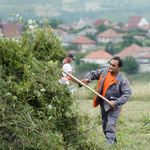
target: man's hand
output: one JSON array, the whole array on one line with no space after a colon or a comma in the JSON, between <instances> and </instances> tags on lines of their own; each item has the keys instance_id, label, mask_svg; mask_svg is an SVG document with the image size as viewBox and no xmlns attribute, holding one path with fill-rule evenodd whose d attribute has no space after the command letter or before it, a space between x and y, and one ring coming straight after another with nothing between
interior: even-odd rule
<instances>
[{"instance_id":1,"label":"man's hand","mask_svg":"<svg viewBox=\"0 0 150 150\"><path fill-rule=\"evenodd\" d=\"M81 82L84 82L82 83L87 84L89 80L87 79L82 79Z\"/></svg>"},{"instance_id":2,"label":"man's hand","mask_svg":"<svg viewBox=\"0 0 150 150\"><path fill-rule=\"evenodd\" d=\"M114 102L115 101L110 101L109 104L111 107L115 107Z\"/></svg>"}]
</instances>

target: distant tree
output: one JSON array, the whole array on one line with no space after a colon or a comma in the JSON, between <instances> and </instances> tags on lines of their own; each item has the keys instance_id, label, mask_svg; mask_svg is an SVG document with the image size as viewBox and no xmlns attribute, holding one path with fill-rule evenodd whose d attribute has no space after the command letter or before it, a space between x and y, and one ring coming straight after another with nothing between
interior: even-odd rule
<instances>
[{"instance_id":1,"label":"distant tree","mask_svg":"<svg viewBox=\"0 0 150 150\"><path fill-rule=\"evenodd\" d=\"M103 32L104 31L108 29L107 25L106 27L103 23L101 24L97 27L95 28L98 30L98 34Z\"/></svg>"},{"instance_id":2,"label":"distant tree","mask_svg":"<svg viewBox=\"0 0 150 150\"><path fill-rule=\"evenodd\" d=\"M96 35L91 33L86 33L86 35L85 36L92 40L96 41Z\"/></svg>"},{"instance_id":3,"label":"distant tree","mask_svg":"<svg viewBox=\"0 0 150 150\"><path fill-rule=\"evenodd\" d=\"M102 67L98 64L92 63L84 63L80 64L77 68L76 66L76 71L81 73L84 72L85 72L93 70L99 69Z\"/></svg>"},{"instance_id":4,"label":"distant tree","mask_svg":"<svg viewBox=\"0 0 150 150\"><path fill-rule=\"evenodd\" d=\"M136 60L136 59L131 56L127 57L126 56L123 60L123 65L121 69L122 71L128 74L132 74L137 72L138 70L139 64Z\"/></svg>"},{"instance_id":5,"label":"distant tree","mask_svg":"<svg viewBox=\"0 0 150 150\"><path fill-rule=\"evenodd\" d=\"M69 44L69 45L64 47L64 49L68 50L66 51L71 50L76 50L76 45L73 43Z\"/></svg>"},{"instance_id":6,"label":"distant tree","mask_svg":"<svg viewBox=\"0 0 150 150\"><path fill-rule=\"evenodd\" d=\"M123 27L124 23L123 22L119 22L116 24L120 27Z\"/></svg>"},{"instance_id":7,"label":"distant tree","mask_svg":"<svg viewBox=\"0 0 150 150\"><path fill-rule=\"evenodd\" d=\"M87 55L87 53L79 53L75 55L75 64L78 65L80 64L80 59Z\"/></svg>"},{"instance_id":8,"label":"distant tree","mask_svg":"<svg viewBox=\"0 0 150 150\"><path fill-rule=\"evenodd\" d=\"M59 24L62 24L64 22L61 20L54 19L50 20L50 23L49 23L52 28L57 29Z\"/></svg>"},{"instance_id":9,"label":"distant tree","mask_svg":"<svg viewBox=\"0 0 150 150\"><path fill-rule=\"evenodd\" d=\"M123 41L121 43L121 48L127 47L135 43L136 44L140 46L142 46L142 43L139 41L135 39L134 39L133 35L125 35L127 36L123 36Z\"/></svg>"},{"instance_id":10,"label":"distant tree","mask_svg":"<svg viewBox=\"0 0 150 150\"><path fill-rule=\"evenodd\" d=\"M115 54L114 47L113 43L111 42L107 43L106 46L105 51L111 54L112 55L114 55Z\"/></svg>"}]
</instances>

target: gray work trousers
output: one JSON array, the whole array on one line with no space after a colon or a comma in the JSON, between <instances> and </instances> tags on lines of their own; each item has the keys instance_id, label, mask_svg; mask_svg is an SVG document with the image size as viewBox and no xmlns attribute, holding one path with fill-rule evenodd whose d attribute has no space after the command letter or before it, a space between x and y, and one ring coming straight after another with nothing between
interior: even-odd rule
<instances>
[{"instance_id":1,"label":"gray work trousers","mask_svg":"<svg viewBox=\"0 0 150 150\"><path fill-rule=\"evenodd\" d=\"M102 106L100 106L101 110L102 120L102 128L106 138L106 140L105 144L109 146L110 145L114 145L112 144L117 143L116 134L116 126L118 119L121 109L121 107L119 108L120 107L113 109L111 109L106 112L105 111L104 107Z\"/></svg>"}]
</instances>

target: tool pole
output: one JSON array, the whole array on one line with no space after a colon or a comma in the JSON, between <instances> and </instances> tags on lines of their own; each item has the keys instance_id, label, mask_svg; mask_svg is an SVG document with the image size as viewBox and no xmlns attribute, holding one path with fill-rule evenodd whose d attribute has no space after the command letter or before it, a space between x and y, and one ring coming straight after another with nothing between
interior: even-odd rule
<instances>
[{"instance_id":1,"label":"tool pole","mask_svg":"<svg viewBox=\"0 0 150 150\"><path fill-rule=\"evenodd\" d=\"M110 101L95 91L85 84L72 75L64 70L65 69L62 69L64 73L71 77L72 78L80 84L85 87L91 91L104 100L109 103L110 103Z\"/></svg>"}]
</instances>

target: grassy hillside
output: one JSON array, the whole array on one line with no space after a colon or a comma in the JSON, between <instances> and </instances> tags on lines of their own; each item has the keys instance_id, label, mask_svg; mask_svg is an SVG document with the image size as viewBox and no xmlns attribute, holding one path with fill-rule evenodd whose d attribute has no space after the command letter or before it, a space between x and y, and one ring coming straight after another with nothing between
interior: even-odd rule
<instances>
[{"instance_id":1,"label":"grassy hillside","mask_svg":"<svg viewBox=\"0 0 150 150\"><path fill-rule=\"evenodd\" d=\"M129 16L137 15L138 16L143 16L148 20L150 21L150 11L149 9L150 1L148 0L139 1L135 0L130 1L128 0L121 0L123 1L117 0L92 0L94 1L86 0L55 0L57 1L49 0L25 0L27 1L19 0L1 0L0 3L0 18L5 21L13 19L11 17L12 13L19 14L25 19L35 19L35 20L39 19L39 20L44 18L42 17L46 14L49 19L53 18L57 18L62 19L66 22L69 22L78 21L80 17L94 17L98 19L106 19L111 21L112 22L126 22Z\"/></svg>"}]
</instances>

